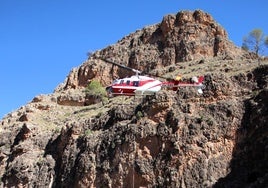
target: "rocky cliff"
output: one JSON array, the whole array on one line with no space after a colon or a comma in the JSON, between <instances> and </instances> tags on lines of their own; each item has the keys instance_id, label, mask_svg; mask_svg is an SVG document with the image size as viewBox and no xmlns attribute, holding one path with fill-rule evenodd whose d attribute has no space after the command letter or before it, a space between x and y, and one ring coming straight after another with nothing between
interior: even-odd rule
<instances>
[{"instance_id":1,"label":"rocky cliff","mask_svg":"<svg viewBox=\"0 0 268 188\"><path fill-rule=\"evenodd\" d=\"M108 85L114 78L129 76L130 72L110 66L103 62L96 59L96 55L105 58L109 58L115 61L136 69L148 72L154 71L162 75L166 73L164 68L174 68L179 71L178 67L182 62L197 61L214 58L214 60L228 60L249 58L250 54L246 53L229 41L227 36L227 32L220 25L216 23L210 15L201 11L192 12L184 11L174 15L169 15L165 16L160 24L146 27L131 34L123 38L114 45L109 46L103 50L95 52L85 63L78 68L73 70L69 75L65 89L70 88L77 88L86 86L92 78L97 78L102 81L104 85Z\"/></svg>"},{"instance_id":2,"label":"rocky cliff","mask_svg":"<svg viewBox=\"0 0 268 188\"><path fill-rule=\"evenodd\" d=\"M146 27L125 37L113 45L94 53L79 67L72 70L65 81L52 94L36 96L31 102L2 118L0 126L0 187L263 187L268 186L268 131L267 127L268 111L268 62L259 60L253 55L238 48L228 40L227 32L207 13L198 10L193 12L185 11L165 16L160 24ZM144 72L169 77L181 74L187 78L196 75L205 75L205 92L201 95L192 88L181 88L177 92L163 90L152 96L135 97L121 96L102 101L87 95L84 89L92 79L97 79L107 86L115 78L127 76L133 74L106 63L96 57L108 58Z\"/></svg>"}]
</instances>

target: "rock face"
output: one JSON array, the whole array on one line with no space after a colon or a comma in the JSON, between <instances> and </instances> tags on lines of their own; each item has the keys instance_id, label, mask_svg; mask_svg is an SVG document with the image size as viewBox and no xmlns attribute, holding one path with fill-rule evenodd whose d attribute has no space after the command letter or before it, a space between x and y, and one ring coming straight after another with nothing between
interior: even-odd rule
<instances>
[{"instance_id":1,"label":"rock face","mask_svg":"<svg viewBox=\"0 0 268 188\"><path fill-rule=\"evenodd\" d=\"M81 66L71 71L66 82L59 86L53 94L36 96L31 102L4 117L0 123L0 187L182 187L268 187L268 131L267 127L268 113L268 61L256 64L249 53L242 51L227 40L227 32L216 23L210 15L199 10L194 12L180 12L176 15L165 16L160 24L148 27L129 35L114 45L95 53ZM187 76L204 73L206 87L202 95L198 94L194 88L181 88L177 91L162 90L154 96L134 97L122 96L111 98L105 102L91 97L84 92L84 88L91 79L98 79L104 84L109 84L113 78L127 76L127 72L106 64L96 57L108 58L125 63L133 68L145 71L172 76L178 74L177 70Z\"/></svg>"},{"instance_id":2,"label":"rock face","mask_svg":"<svg viewBox=\"0 0 268 188\"><path fill-rule=\"evenodd\" d=\"M118 43L93 54L83 65L71 71L64 88L78 88L81 86L86 86L92 78L98 78L104 85L108 85L114 78L129 76L130 73L113 66L105 64L96 57L99 56L112 59L113 61L121 63L138 70L149 72L155 69L173 65L182 62L193 60L197 61L209 58L215 58L223 60L241 59L246 58L249 54L236 47L228 40L227 33L220 25L216 23L210 15L199 10L193 12L183 11L175 15L169 15L165 16L160 24L153 25L137 31L121 39Z\"/></svg>"}]
</instances>

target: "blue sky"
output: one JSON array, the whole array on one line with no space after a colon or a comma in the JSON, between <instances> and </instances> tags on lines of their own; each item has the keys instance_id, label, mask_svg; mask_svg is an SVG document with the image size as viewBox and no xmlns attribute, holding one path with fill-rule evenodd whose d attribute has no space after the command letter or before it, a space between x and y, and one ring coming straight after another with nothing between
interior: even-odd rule
<instances>
[{"instance_id":1,"label":"blue sky","mask_svg":"<svg viewBox=\"0 0 268 188\"><path fill-rule=\"evenodd\" d=\"M262 29L264 33L268 35L268 24L267 19L268 0L165 0L116 0L116 1L104 0L94 1L84 0L0 0L0 61L1 65L0 74L0 118L10 112L31 101L34 96L41 94L51 94L57 85L63 82L71 69L80 65L86 60L88 51L93 51L104 48L115 43L123 37L145 26L160 23L164 15L171 14L175 14L182 10L193 10L200 9L212 15L215 20L227 30L230 40L234 42L237 46L241 46L243 36L247 35L252 29L258 28Z\"/></svg>"}]
</instances>

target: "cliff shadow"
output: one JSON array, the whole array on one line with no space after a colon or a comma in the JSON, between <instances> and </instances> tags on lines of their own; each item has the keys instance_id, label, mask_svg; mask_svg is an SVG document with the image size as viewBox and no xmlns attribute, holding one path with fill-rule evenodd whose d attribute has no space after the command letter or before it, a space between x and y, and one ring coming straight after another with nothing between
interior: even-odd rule
<instances>
[{"instance_id":1,"label":"cliff shadow","mask_svg":"<svg viewBox=\"0 0 268 188\"><path fill-rule=\"evenodd\" d=\"M228 187L268 187L268 128L267 124L268 120L268 89L264 89L258 94L254 98L246 100L244 102L245 111L242 120L240 128L237 130L236 135L235 145L233 150L232 159L230 165L230 172L227 176L220 179L218 181L213 187L215 188Z\"/></svg>"}]
</instances>

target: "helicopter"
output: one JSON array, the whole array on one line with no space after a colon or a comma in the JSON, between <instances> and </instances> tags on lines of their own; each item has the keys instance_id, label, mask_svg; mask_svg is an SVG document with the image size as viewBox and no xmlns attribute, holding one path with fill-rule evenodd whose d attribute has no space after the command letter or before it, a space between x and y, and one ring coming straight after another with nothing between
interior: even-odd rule
<instances>
[{"instance_id":1,"label":"helicopter","mask_svg":"<svg viewBox=\"0 0 268 188\"><path fill-rule=\"evenodd\" d=\"M135 73L133 76L114 80L111 85L107 86L106 89L108 96L112 96L125 95L129 96L144 95L152 95L156 93L165 87L174 91L177 91L179 87L193 87L197 88L197 92L201 94L203 93L204 85L203 86L204 76L200 76L199 78L195 77L192 78L190 82L185 82L181 81L181 77L180 75L178 76L174 79L168 79L168 81L161 81L149 76L146 76L140 75L142 72L138 70L131 68L121 64L116 63L108 59L100 58L101 60L124 69L129 70ZM155 77L159 77L162 78L164 77L157 76Z\"/></svg>"}]
</instances>

